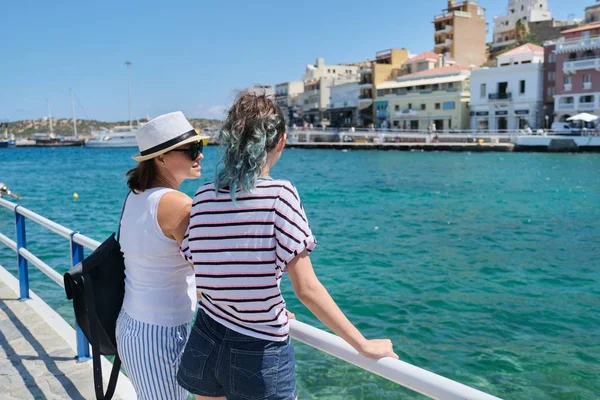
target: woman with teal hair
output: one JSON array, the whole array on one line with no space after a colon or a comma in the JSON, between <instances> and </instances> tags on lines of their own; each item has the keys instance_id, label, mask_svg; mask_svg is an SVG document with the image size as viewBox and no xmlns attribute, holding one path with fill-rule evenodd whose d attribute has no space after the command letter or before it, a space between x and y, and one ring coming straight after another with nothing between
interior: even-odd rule
<instances>
[{"instance_id":1,"label":"woman with teal hair","mask_svg":"<svg viewBox=\"0 0 600 400\"><path fill-rule=\"evenodd\" d=\"M298 297L323 323L365 356L370 358L397 357L388 339L367 340L343 314L315 274L309 255L316 245L316 239L312 233L297 190L289 181L271 178L271 171L280 158L286 142L286 124L281 110L266 96L242 91L230 109L219 138L224 150L222 164L215 181L199 187L193 201L189 228L181 247L183 255L194 265L196 284L200 300L197 318L185 349L178 374L178 383L200 399L295 399L297 395L294 352L289 335L289 317L280 288L281 279L287 272Z\"/></svg>"}]
</instances>

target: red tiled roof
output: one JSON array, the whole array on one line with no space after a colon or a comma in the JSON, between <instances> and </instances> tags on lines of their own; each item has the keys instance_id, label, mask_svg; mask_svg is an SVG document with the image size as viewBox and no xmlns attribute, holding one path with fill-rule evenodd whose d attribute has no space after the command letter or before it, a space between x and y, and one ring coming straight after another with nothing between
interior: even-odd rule
<instances>
[{"instance_id":1,"label":"red tiled roof","mask_svg":"<svg viewBox=\"0 0 600 400\"><path fill-rule=\"evenodd\" d=\"M439 67L410 74L401 76L398 78L404 80L408 78L413 78L431 75L435 75L439 74L456 72L467 71L472 70L468 67L456 65L449 66Z\"/></svg>"},{"instance_id":2,"label":"red tiled roof","mask_svg":"<svg viewBox=\"0 0 600 400\"><path fill-rule=\"evenodd\" d=\"M535 52L544 52L544 48L540 46L531 43L527 43L523 45L508 51L504 53L499 54L498 56L515 55L524 53Z\"/></svg>"},{"instance_id":3,"label":"red tiled roof","mask_svg":"<svg viewBox=\"0 0 600 400\"><path fill-rule=\"evenodd\" d=\"M407 60L406 62L411 63L415 61L419 61L429 59L433 59L437 60L439 55L436 53L432 52L428 51L430 52L424 52L414 57Z\"/></svg>"},{"instance_id":4,"label":"red tiled roof","mask_svg":"<svg viewBox=\"0 0 600 400\"><path fill-rule=\"evenodd\" d=\"M568 33L572 33L585 31L597 28L600 28L600 22L596 22L596 23L585 24L578 27L566 30L561 32L563 34Z\"/></svg>"}]
</instances>

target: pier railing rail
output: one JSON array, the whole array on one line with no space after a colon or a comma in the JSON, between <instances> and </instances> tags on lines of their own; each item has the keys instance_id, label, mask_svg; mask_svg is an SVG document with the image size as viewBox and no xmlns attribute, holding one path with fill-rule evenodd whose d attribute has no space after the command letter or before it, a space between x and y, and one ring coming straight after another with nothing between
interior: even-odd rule
<instances>
[{"instance_id":1,"label":"pier railing rail","mask_svg":"<svg viewBox=\"0 0 600 400\"><path fill-rule=\"evenodd\" d=\"M402 361L390 358L375 360L369 359L359 354L346 342L337 336L296 320L292 320L290 328L291 336L295 339L314 348L431 398L457 400L462 399L493 400L498 398L473 388ZM17 254L18 276L21 301L29 299L29 282L28 267L30 263L64 289L63 276L27 249L25 220L28 219L68 240L70 244L71 266L80 263L84 257L84 248L93 251L99 246L100 242L59 224L15 203L0 198L0 207L8 210L14 214L16 233L16 242L0 232L0 241ZM90 345L78 326L76 326L77 356L78 361L90 360Z\"/></svg>"},{"instance_id":2,"label":"pier railing rail","mask_svg":"<svg viewBox=\"0 0 600 400\"><path fill-rule=\"evenodd\" d=\"M293 141L310 143L315 142L359 142L363 141L378 143L411 142L420 142L429 143L433 141L450 142L475 142L481 139L487 142L509 142L522 135L552 135L558 132L549 129L528 131L524 129L515 130L445 129L430 130L422 129L415 129L379 128L375 129L363 128L313 128L296 127L288 129L288 140Z\"/></svg>"}]
</instances>

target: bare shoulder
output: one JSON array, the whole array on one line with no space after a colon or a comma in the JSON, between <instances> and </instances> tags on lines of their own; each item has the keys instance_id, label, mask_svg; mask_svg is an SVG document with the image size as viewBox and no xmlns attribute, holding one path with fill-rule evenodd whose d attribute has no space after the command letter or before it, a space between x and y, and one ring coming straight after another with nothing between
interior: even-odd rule
<instances>
[{"instance_id":1,"label":"bare shoulder","mask_svg":"<svg viewBox=\"0 0 600 400\"><path fill-rule=\"evenodd\" d=\"M169 237L175 239L180 243L187 227L191 211L192 199L184 193L177 191L172 191L163 195L159 202L158 206L157 219L160 227L164 234Z\"/></svg>"},{"instance_id":2,"label":"bare shoulder","mask_svg":"<svg viewBox=\"0 0 600 400\"><path fill-rule=\"evenodd\" d=\"M163 195L158 205L158 215L159 223L163 221L168 222L174 219L179 219L184 216L189 217L190 211L191 213L192 199L184 193L177 191L172 191Z\"/></svg>"},{"instance_id":3,"label":"bare shoulder","mask_svg":"<svg viewBox=\"0 0 600 400\"><path fill-rule=\"evenodd\" d=\"M180 207L191 206L192 200L188 195L182 192L178 191L170 191L162 196L160 201L159 206L166 206L170 208L173 207L179 208Z\"/></svg>"}]
</instances>

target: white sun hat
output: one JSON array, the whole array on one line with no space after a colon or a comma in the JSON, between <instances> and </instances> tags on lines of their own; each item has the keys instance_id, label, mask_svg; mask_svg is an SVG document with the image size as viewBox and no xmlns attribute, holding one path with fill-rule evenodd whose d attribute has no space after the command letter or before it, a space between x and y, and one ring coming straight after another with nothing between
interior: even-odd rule
<instances>
[{"instance_id":1,"label":"white sun hat","mask_svg":"<svg viewBox=\"0 0 600 400\"><path fill-rule=\"evenodd\" d=\"M208 136L199 135L192 126L181 111L178 111L162 115L151 120L136 131L136 139L140 153L133 156L133 159L139 162L151 159L185 144L208 139Z\"/></svg>"}]
</instances>

